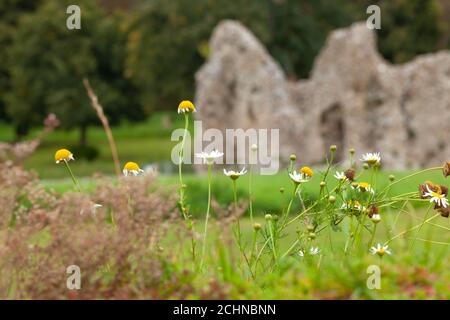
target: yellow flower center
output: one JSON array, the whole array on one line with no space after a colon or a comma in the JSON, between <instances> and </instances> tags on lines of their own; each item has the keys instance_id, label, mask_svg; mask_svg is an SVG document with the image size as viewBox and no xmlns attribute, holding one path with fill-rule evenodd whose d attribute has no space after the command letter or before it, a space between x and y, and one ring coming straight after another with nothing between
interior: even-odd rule
<instances>
[{"instance_id":1,"label":"yellow flower center","mask_svg":"<svg viewBox=\"0 0 450 320\"><path fill-rule=\"evenodd\" d=\"M69 150L65 149L59 149L55 154L55 161L61 161L69 159L72 155L72 154Z\"/></svg>"},{"instance_id":2,"label":"yellow flower center","mask_svg":"<svg viewBox=\"0 0 450 320\"><path fill-rule=\"evenodd\" d=\"M359 188L363 190L368 190L370 188L370 184L366 182L360 182L359 184Z\"/></svg>"},{"instance_id":3,"label":"yellow flower center","mask_svg":"<svg viewBox=\"0 0 450 320\"><path fill-rule=\"evenodd\" d=\"M314 171L309 167L305 166L301 168L300 171L302 173L305 175L309 176L307 177L312 177L314 175Z\"/></svg>"},{"instance_id":4,"label":"yellow flower center","mask_svg":"<svg viewBox=\"0 0 450 320\"><path fill-rule=\"evenodd\" d=\"M348 202L349 206L353 206L355 208L359 208L360 206L360 205L359 201L355 200L351 201L353 200L351 200Z\"/></svg>"},{"instance_id":5,"label":"yellow flower center","mask_svg":"<svg viewBox=\"0 0 450 320\"><path fill-rule=\"evenodd\" d=\"M195 107L194 105L191 101L187 100L183 100L179 105L178 107L179 111L180 109L189 110L186 112L191 112L195 111Z\"/></svg>"},{"instance_id":6,"label":"yellow flower center","mask_svg":"<svg viewBox=\"0 0 450 320\"><path fill-rule=\"evenodd\" d=\"M140 169L137 163L133 162L127 162L124 167L125 170L132 171L139 171Z\"/></svg>"},{"instance_id":7,"label":"yellow flower center","mask_svg":"<svg viewBox=\"0 0 450 320\"><path fill-rule=\"evenodd\" d=\"M378 251L379 256L380 255L384 255L385 251L384 248L380 248Z\"/></svg>"},{"instance_id":8,"label":"yellow flower center","mask_svg":"<svg viewBox=\"0 0 450 320\"><path fill-rule=\"evenodd\" d=\"M433 191L429 192L431 193L432 197L435 197L441 200L445 197L441 194Z\"/></svg>"}]
</instances>

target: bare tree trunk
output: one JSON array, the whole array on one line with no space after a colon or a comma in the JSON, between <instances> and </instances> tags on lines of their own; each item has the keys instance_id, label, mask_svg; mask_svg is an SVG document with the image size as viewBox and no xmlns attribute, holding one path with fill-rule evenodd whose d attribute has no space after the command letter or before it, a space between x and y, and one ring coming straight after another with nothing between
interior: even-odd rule
<instances>
[{"instance_id":1,"label":"bare tree trunk","mask_svg":"<svg viewBox=\"0 0 450 320\"><path fill-rule=\"evenodd\" d=\"M79 142L80 146L87 146L87 138L88 126L83 124L83 125L80 126L80 131Z\"/></svg>"}]
</instances>

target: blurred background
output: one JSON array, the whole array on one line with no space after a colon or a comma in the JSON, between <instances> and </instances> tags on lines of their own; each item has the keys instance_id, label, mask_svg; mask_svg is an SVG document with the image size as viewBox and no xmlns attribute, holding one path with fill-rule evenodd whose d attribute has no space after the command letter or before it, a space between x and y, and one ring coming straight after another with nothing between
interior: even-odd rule
<instances>
[{"instance_id":1,"label":"blurred background","mask_svg":"<svg viewBox=\"0 0 450 320\"><path fill-rule=\"evenodd\" d=\"M308 77L314 60L330 31L367 19L366 8L374 3L381 7L382 29L378 31L378 47L385 59L394 63L408 62L419 54L450 48L450 0L338 0L96 0L59 1L49 0L0 0L0 141L10 143L32 139L39 133L48 114L55 113L60 122L60 127L45 138L37 150L25 162L25 167L35 169L43 179L60 178L61 170L54 165L53 154L57 148L68 147L77 157L76 175L87 176L97 172L112 174L114 169L108 144L100 122L91 106L82 82L85 77L89 79L111 123L122 161L130 160L145 164L159 163L161 168L170 168L170 154L173 144L169 138L172 130L183 125L175 110L180 100L194 98L195 87L194 75L209 56L208 41L215 26L223 19L237 19L248 27L262 42L282 67L288 78L294 80ZM68 30L66 26L66 9L71 3L81 7L81 30Z\"/></svg>"}]
</instances>

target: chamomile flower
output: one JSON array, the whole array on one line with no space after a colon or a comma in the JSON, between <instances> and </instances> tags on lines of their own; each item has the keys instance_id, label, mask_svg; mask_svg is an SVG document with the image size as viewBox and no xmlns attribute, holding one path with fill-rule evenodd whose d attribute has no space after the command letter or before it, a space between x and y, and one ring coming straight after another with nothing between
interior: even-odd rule
<instances>
[{"instance_id":1,"label":"chamomile flower","mask_svg":"<svg viewBox=\"0 0 450 320\"><path fill-rule=\"evenodd\" d=\"M442 207L447 208L447 207L449 204L448 200L446 199L444 194L442 194L435 192L429 188L428 183L426 186L427 192L423 195L425 198L428 197L430 198L430 203L435 203L440 207Z\"/></svg>"},{"instance_id":2,"label":"chamomile flower","mask_svg":"<svg viewBox=\"0 0 450 320\"><path fill-rule=\"evenodd\" d=\"M194 105L191 101L187 100L183 100L179 105L178 108L178 112L179 114L184 113L182 114L187 113L196 112L196 109Z\"/></svg>"},{"instance_id":3,"label":"chamomile flower","mask_svg":"<svg viewBox=\"0 0 450 320\"><path fill-rule=\"evenodd\" d=\"M225 154L221 152L214 149L214 150L208 153L209 152L206 152L196 153L195 156L202 159L204 164L211 164L213 163L215 159L222 157Z\"/></svg>"},{"instance_id":4,"label":"chamomile flower","mask_svg":"<svg viewBox=\"0 0 450 320\"><path fill-rule=\"evenodd\" d=\"M360 211L364 211L365 209L365 207L361 205L359 201L355 200L350 200L346 203L342 204L341 209L346 210Z\"/></svg>"},{"instance_id":5,"label":"chamomile flower","mask_svg":"<svg viewBox=\"0 0 450 320\"><path fill-rule=\"evenodd\" d=\"M312 178L313 174L314 176L314 171L309 167L305 166L300 169L300 173L302 173L305 177Z\"/></svg>"},{"instance_id":6,"label":"chamomile flower","mask_svg":"<svg viewBox=\"0 0 450 320\"><path fill-rule=\"evenodd\" d=\"M137 163L133 162L127 162L124 167L123 170L123 174L126 176L131 175L131 174L135 176L139 175L139 174L144 172L138 165Z\"/></svg>"},{"instance_id":7,"label":"chamomile flower","mask_svg":"<svg viewBox=\"0 0 450 320\"><path fill-rule=\"evenodd\" d=\"M309 253L311 255L316 255L320 253L320 250L317 246L316 248L312 247L311 246Z\"/></svg>"},{"instance_id":8,"label":"chamomile flower","mask_svg":"<svg viewBox=\"0 0 450 320\"><path fill-rule=\"evenodd\" d=\"M298 171L294 170L293 172L289 173L289 176L294 183L298 184L302 183L307 182L311 179L314 173L312 169L308 167L303 167Z\"/></svg>"},{"instance_id":9,"label":"chamomile flower","mask_svg":"<svg viewBox=\"0 0 450 320\"><path fill-rule=\"evenodd\" d=\"M244 168L240 171L234 171L232 170L228 171L225 169L223 169L224 174L229 177L233 180L235 180L239 178L241 176L246 174L247 172L247 171L244 166Z\"/></svg>"},{"instance_id":10,"label":"chamomile flower","mask_svg":"<svg viewBox=\"0 0 450 320\"><path fill-rule=\"evenodd\" d=\"M67 162L71 160L75 160L73 155L69 150L65 149L59 149L55 154L55 161L57 164L63 161L67 163Z\"/></svg>"},{"instance_id":11,"label":"chamomile flower","mask_svg":"<svg viewBox=\"0 0 450 320\"><path fill-rule=\"evenodd\" d=\"M348 178L346 176L344 172L339 172L337 171L334 176L335 178L341 182L345 182Z\"/></svg>"},{"instance_id":12,"label":"chamomile flower","mask_svg":"<svg viewBox=\"0 0 450 320\"><path fill-rule=\"evenodd\" d=\"M381 245L379 242L378 245L375 247L374 245L371 249L371 253L374 255L376 254L381 257L386 254L390 255L392 254L390 250L388 249L388 245Z\"/></svg>"},{"instance_id":13,"label":"chamomile flower","mask_svg":"<svg viewBox=\"0 0 450 320\"><path fill-rule=\"evenodd\" d=\"M364 154L360 160L370 165L374 166L375 165L379 165L381 162L381 157L379 152L377 153L368 153Z\"/></svg>"},{"instance_id":14,"label":"chamomile flower","mask_svg":"<svg viewBox=\"0 0 450 320\"><path fill-rule=\"evenodd\" d=\"M369 192L373 194L376 192L374 190L369 183L365 182L359 182L356 187L354 187L352 186L353 189L355 189L360 192Z\"/></svg>"},{"instance_id":15,"label":"chamomile flower","mask_svg":"<svg viewBox=\"0 0 450 320\"><path fill-rule=\"evenodd\" d=\"M309 181L309 179L305 178L302 173L300 173L294 170L292 173L289 173L289 176L294 183L298 184Z\"/></svg>"}]
</instances>

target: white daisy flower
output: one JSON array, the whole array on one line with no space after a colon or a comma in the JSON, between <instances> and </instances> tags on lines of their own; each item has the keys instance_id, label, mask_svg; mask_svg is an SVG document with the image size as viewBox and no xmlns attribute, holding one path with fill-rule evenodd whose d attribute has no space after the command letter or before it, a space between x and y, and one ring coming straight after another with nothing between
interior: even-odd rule
<instances>
[{"instance_id":1,"label":"white daisy flower","mask_svg":"<svg viewBox=\"0 0 450 320\"><path fill-rule=\"evenodd\" d=\"M355 189L360 192L369 192L373 194L376 192L374 190L369 183L365 182L359 182L356 187L353 187L352 185L352 189Z\"/></svg>"},{"instance_id":2,"label":"white daisy flower","mask_svg":"<svg viewBox=\"0 0 450 320\"><path fill-rule=\"evenodd\" d=\"M376 254L380 256L381 257L385 254L391 255L392 254L390 250L388 249L388 245L381 245L379 242L378 245L375 247L374 245L371 249L371 253L374 255Z\"/></svg>"},{"instance_id":3,"label":"white daisy flower","mask_svg":"<svg viewBox=\"0 0 450 320\"><path fill-rule=\"evenodd\" d=\"M379 152L377 153L368 153L364 154L360 160L370 165L379 165L381 162L381 157Z\"/></svg>"},{"instance_id":4,"label":"white daisy flower","mask_svg":"<svg viewBox=\"0 0 450 320\"><path fill-rule=\"evenodd\" d=\"M424 197L430 197L430 203L436 203L438 206L446 208L449 204L448 200L446 199L444 195L433 191L429 188L428 183L426 186L428 193L427 191L424 195Z\"/></svg>"},{"instance_id":5,"label":"white daisy flower","mask_svg":"<svg viewBox=\"0 0 450 320\"><path fill-rule=\"evenodd\" d=\"M202 159L204 164L211 164L213 163L215 159L222 157L225 154L221 152L220 152L215 149L209 153L207 152L196 153L195 156Z\"/></svg>"},{"instance_id":6,"label":"white daisy flower","mask_svg":"<svg viewBox=\"0 0 450 320\"><path fill-rule=\"evenodd\" d=\"M344 172L339 172L337 171L334 176L336 179L342 182L346 181L347 179L347 178Z\"/></svg>"},{"instance_id":7,"label":"white daisy flower","mask_svg":"<svg viewBox=\"0 0 450 320\"><path fill-rule=\"evenodd\" d=\"M312 247L311 246L309 253L311 255L316 255L320 253L320 250L317 246L316 248Z\"/></svg>"},{"instance_id":8,"label":"white daisy flower","mask_svg":"<svg viewBox=\"0 0 450 320\"><path fill-rule=\"evenodd\" d=\"M247 172L247 171L244 166L244 168L242 170L237 172L232 170L228 171L225 169L223 169L224 174L229 177L233 180L235 180L239 178L241 176L246 174Z\"/></svg>"},{"instance_id":9,"label":"white daisy flower","mask_svg":"<svg viewBox=\"0 0 450 320\"><path fill-rule=\"evenodd\" d=\"M302 172L298 172L295 170L291 173L289 173L289 176L294 183L298 184L302 183L307 182L311 179L312 176Z\"/></svg>"},{"instance_id":10,"label":"white daisy flower","mask_svg":"<svg viewBox=\"0 0 450 320\"><path fill-rule=\"evenodd\" d=\"M125 176L132 175L136 176L144 172L138 165L137 163L133 162L127 162L124 167L123 169L123 173Z\"/></svg>"}]
</instances>

